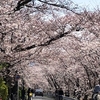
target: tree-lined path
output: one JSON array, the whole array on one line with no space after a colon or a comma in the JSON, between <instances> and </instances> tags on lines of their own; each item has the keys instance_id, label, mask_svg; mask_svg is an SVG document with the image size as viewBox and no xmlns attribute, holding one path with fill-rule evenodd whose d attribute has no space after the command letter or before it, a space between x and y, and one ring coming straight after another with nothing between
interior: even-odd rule
<instances>
[{"instance_id":1,"label":"tree-lined path","mask_svg":"<svg viewBox=\"0 0 100 100\"><path fill-rule=\"evenodd\" d=\"M28 88L32 88L34 90L40 87L45 92L50 93L54 93L57 88L62 88L65 94L70 97L71 96L76 98L80 95L87 98L88 94L91 98L92 91L93 89L100 79L100 11L99 7L91 12L87 8L81 9L83 8L79 6L72 0L0 0L0 97L4 100L11 99L13 95L16 95L16 98L21 98L22 95L27 95ZM44 96L42 99L46 99ZM38 97L33 99L39 99Z\"/></svg>"}]
</instances>

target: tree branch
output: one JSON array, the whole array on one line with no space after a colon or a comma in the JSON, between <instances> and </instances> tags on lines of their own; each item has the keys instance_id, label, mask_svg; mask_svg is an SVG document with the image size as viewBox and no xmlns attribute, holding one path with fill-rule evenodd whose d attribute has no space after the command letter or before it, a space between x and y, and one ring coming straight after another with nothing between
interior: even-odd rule
<instances>
[{"instance_id":1,"label":"tree branch","mask_svg":"<svg viewBox=\"0 0 100 100\"><path fill-rule=\"evenodd\" d=\"M76 29L75 28L74 26L72 29L67 32L61 33L60 33L54 37L51 38L47 41L41 44L37 45L34 45L36 44L23 48L20 46L22 45L18 45L13 49L15 52L19 52L28 50L41 46L47 46L51 44L52 42L57 40L60 39L68 34L69 34Z\"/></svg>"}]
</instances>

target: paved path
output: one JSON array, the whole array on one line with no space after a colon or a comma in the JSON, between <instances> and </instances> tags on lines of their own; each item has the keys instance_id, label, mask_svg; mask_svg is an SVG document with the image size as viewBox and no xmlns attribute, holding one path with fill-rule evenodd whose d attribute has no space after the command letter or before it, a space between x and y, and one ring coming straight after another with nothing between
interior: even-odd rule
<instances>
[{"instance_id":1,"label":"paved path","mask_svg":"<svg viewBox=\"0 0 100 100\"><path fill-rule=\"evenodd\" d=\"M39 96L35 96L37 97L33 97L32 100L56 100L53 98L46 97L44 96L45 97ZM63 100L76 100L69 97L64 97Z\"/></svg>"},{"instance_id":2,"label":"paved path","mask_svg":"<svg viewBox=\"0 0 100 100\"><path fill-rule=\"evenodd\" d=\"M39 96L35 96L37 97L33 97L32 100L55 100L53 98L49 98L44 96L45 97Z\"/></svg>"}]
</instances>

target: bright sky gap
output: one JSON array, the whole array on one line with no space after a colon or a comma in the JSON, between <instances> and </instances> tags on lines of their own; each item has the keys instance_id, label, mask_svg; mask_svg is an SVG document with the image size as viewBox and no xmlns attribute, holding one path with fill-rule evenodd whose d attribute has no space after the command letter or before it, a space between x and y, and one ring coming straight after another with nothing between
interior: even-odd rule
<instances>
[{"instance_id":1,"label":"bright sky gap","mask_svg":"<svg viewBox=\"0 0 100 100\"><path fill-rule=\"evenodd\" d=\"M94 8L98 8L96 7L100 8L100 0L72 0L74 3L79 5L80 6L84 7L89 10L94 10Z\"/></svg>"}]
</instances>

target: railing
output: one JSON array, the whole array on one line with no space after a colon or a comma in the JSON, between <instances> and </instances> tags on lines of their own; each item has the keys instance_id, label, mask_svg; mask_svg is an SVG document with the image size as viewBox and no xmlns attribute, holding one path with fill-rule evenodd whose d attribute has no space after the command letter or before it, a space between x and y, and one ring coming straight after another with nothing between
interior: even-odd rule
<instances>
[{"instance_id":1,"label":"railing","mask_svg":"<svg viewBox=\"0 0 100 100\"><path fill-rule=\"evenodd\" d=\"M55 93L51 92L48 92L44 94L46 96L50 98L54 98L56 100ZM70 100L68 99L73 100L77 100L77 99L70 96L71 97L65 96L63 96L63 100ZM57 100L58 100L58 99L57 98Z\"/></svg>"}]
</instances>

